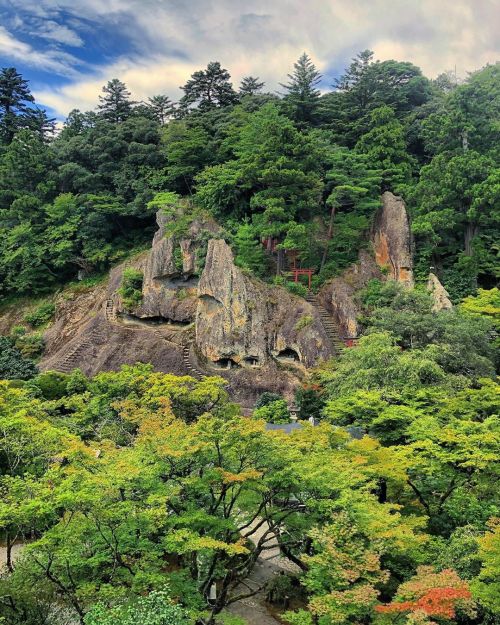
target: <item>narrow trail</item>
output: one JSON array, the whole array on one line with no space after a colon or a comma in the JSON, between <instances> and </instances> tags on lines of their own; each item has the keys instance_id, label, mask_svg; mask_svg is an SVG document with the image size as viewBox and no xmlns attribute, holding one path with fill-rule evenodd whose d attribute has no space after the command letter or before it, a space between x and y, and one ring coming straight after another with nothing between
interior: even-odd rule
<instances>
[{"instance_id":1,"label":"narrow trail","mask_svg":"<svg viewBox=\"0 0 500 625\"><path fill-rule=\"evenodd\" d=\"M298 567L286 558L281 555L276 538L268 544L272 549L266 549L258 560L251 574L236 591L247 592L252 588L258 588L268 584L273 577L283 573L299 573ZM267 598L267 587L250 597L239 601L229 606L228 611L245 619L248 625L283 625L283 621L278 619L270 613ZM251 538L252 542L257 543L269 527L265 523Z\"/></svg>"}]
</instances>

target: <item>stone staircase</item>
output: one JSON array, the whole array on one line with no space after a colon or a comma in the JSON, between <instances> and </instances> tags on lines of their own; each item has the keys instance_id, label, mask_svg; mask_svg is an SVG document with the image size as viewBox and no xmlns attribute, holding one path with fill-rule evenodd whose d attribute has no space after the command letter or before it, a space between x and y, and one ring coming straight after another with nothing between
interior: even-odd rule
<instances>
[{"instance_id":1,"label":"stone staircase","mask_svg":"<svg viewBox=\"0 0 500 625\"><path fill-rule=\"evenodd\" d=\"M63 373L69 373L79 367L82 355L85 351L92 348L96 343L99 343L105 340L104 335L96 329L92 329L85 339L74 346L55 367L55 369Z\"/></svg>"},{"instance_id":2,"label":"stone staircase","mask_svg":"<svg viewBox=\"0 0 500 625\"><path fill-rule=\"evenodd\" d=\"M116 322L117 318L117 315L115 307L112 299L107 299L105 305L105 316L107 321L111 323Z\"/></svg>"},{"instance_id":3,"label":"stone staircase","mask_svg":"<svg viewBox=\"0 0 500 625\"><path fill-rule=\"evenodd\" d=\"M336 354L339 355L345 348L345 344L340 335L338 326L334 319L324 307L320 303L316 295L309 291L307 294L305 299L315 308L318 313L323 326Z\"/></svg>"},{"instance_id":4,"label":"stone staircase","mask_svg":"<svg viewBox=\"0 0 500 625\"><path fill-rule=\"evenodd\" d=\"M191 336L189 340L183 343L183 352L182 350L183 360L184 364L188 372L187 374L199 380L207 375L204 373L194 364L192 356L191 351L193 344L193 340Z\"/></svg>"}]
</instances>

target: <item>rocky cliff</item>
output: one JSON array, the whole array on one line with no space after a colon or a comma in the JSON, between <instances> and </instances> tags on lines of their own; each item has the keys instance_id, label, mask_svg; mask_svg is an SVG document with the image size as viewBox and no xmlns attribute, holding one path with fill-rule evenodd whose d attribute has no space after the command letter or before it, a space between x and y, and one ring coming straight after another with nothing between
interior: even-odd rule
<instances>
[{"instance_id":1,"label":"rocky cliff","mask_svg":"<svg viewBox=\"0 0 500 625\"><path fill-rule=\"evenodd\" d=\"M108 283L90 292L77 294L69 298L59 298L55 322L46 334L47 349L41 364L42 369L70 370L78 366L88 375L140 361L152 363L157 370L179 374L201 375L221 375L227 379L229 390L234 399L249 408L264 390L279 392L290 398L306 369L331 356L334 348L313 305L280 287L273 287L247 275L235 265L230 247L216 235L220 230L212 220L196 217L180 232L174 217L160 212L157 216L158 229L149 252L141 255L125 264L143 272L142 302L134 311L127 310L119 294L124 265L112 270Z\"/></svg>"},{"instance_id":2,"label":"rocky cliff","mask_svg":"<svg viewBox=\"0 0 500 625\"><path fill-rule=\"evenodd\" d=\"M279 392L290 399L307 369L334 355L339 344L338 335L348 338L358 336L356 293L373 278L394 278L408 285L412 282L410 234L406 210L401 199L386 192L374 223L371 242L375 254L361 250L358 262L322 288L317 298L303 299L280 287L267 284L251 276L235 265L231 248L220 236L221 230L210 218L195 212L189 213L189 206L180 205L178 214L159 212L157 216L158 229L149 251L114 269L107 283L89 292L59 297L55 322L45 335L47 349L41 364L42 369L70 370L78 366L88 375L141 361L151 363L159 371L193 375L220 375L226 378L232 398L249 408L263 391ZM130 266L143 272L142 301L134 310L126 310L119 292L124 266Z\"/></svg>"},{"instance_id":3,"label":"rocky cliff","mask_svg":"<svg viewBox=\"0 0 500 625\"><path fill-rule=\"evenodd\" d=\"M409 218L404 202L401 198L388 191L382 195L382 205L375 217L371 233L371 237L376 263L387 272L388 277L404 284L409 287L413 286L412 242Z\"/></svg>"},{"instance_id":4,"label":"rocky cliff","mask_svg":"<svg viewBox=\"0 0 500 625\"><path fill-rule=\"evenodd\" d=\"M360 329L357 318L360 313L360 308L355 296L358 291L366 287L371 279L393 279L408 287L413 286L412 255L412 243L409 219L403 199L385 191L381 199L381 207L376 213L370 235L370 245L373 251L361 250L358 261L339 276L328 282L321 290L318 296L321 303L335 318L344 337L351 338L358 336Z\"/></svg>"},{"instance_id":5,"label":"rocky cliff","mask_svg":"<svg viewBox=\"0 0 500 625\"><path fill-rule=\"evenodd\" d=\"M300 364L309 367L332 355L332 348L316 311L311 304L280 287L272 287L246 275L234 264L232 251L224 241L214 239L209 242L205 266L198 288L198 302L196 318L196 342L200 350L209 361L229 365L259 367L273 360Z\"/></svg>"}]
</instances>

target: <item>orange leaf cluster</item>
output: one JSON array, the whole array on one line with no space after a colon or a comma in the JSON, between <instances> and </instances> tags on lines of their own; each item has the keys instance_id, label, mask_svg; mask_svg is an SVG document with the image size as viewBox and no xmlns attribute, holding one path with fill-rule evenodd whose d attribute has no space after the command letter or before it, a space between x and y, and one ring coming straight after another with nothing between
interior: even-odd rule
<instances>
[{"instance_id":1,"label":"orange leaf cluster","mask_svg":"<svg viewBox=\"0 0 500 625\"><path fill-rule=\"evenodd\" d=\"M464 586L461 588L453 588L449 587L437 588L431 588L422 596L418 600L414 601L395 602L388 605L377 606L376 610L381 613L402 612L411 612L421 610L430 616L447 618L450 619L455 617L455 612L456 602L460 600L466 600L471 598L471 592Z\"/></svg>"}]
</instances>

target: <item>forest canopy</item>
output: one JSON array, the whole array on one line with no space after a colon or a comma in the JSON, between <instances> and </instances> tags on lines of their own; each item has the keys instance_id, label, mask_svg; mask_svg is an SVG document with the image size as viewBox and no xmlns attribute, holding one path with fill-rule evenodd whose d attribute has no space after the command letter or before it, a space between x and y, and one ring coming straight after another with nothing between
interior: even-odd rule
<instances>
[{"instance_id":1,"label":"forest canopy","mask_svg":"<svg viewBox=\"0 0 500 625\"><path fill-rule=\"evenodd\" d=\"M481 288L491 288L498 277L499 180L498 167L498 138L499 66L487 66L460 82L445 74L429 81L414 64L392 60L375 62L373 52L366 50L358 55L326 94L318 90L320 74L306 53L297 60L278 94L268 93L259 77L247 76L236 91L228 71L216 61L194 73L182 88L184 95L177 104L163 93L136 103L124 83L115 77L104 86L95 111L72 110L59 133L55 134L53 122L35 103L27 81L12 68L3 68L0 77L0 282L3 295L44 292L74 278L78 271L88 274L102 271L148 241L154 226L153 198L160 193L173 192L186 196L224 222L229 237L247 240L250 257L240 252L240 264L254 270L250 242L272 237L280 247L297 249L304 264L315 269L317 286L355 260L385 189L402 195L410 208L415 239L417 277L424 278L433 266L455 302ZM265 278L270 268L263 267L259 274Z\"/></svg>"}]
</instances>

